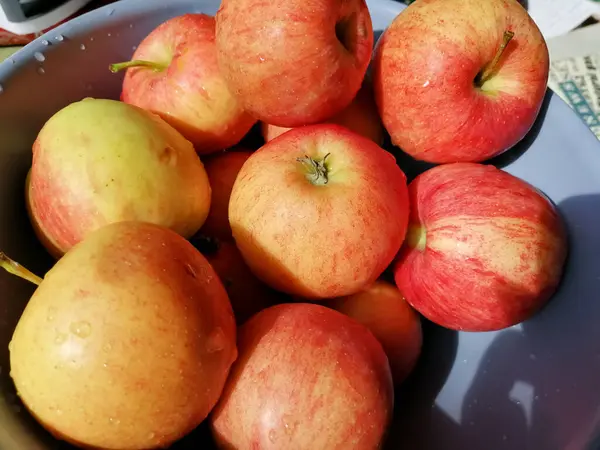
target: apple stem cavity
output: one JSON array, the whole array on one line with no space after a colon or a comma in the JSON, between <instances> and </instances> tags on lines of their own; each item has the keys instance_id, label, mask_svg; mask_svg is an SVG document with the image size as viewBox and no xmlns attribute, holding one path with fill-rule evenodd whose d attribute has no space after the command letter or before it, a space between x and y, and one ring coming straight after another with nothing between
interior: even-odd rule
<instances>
[{"instance_id":1,"label":"apple stem cavity","mask_svg":"<svg viewBox=\"0 0 600 450\"><path fill-rule=\"evenodd\" d=\"M0 266L9 273L17 276L34 284L39 286L43 280L15 261L10 258L4 253L0 251Z\"/></svg>"},{"instance_id":2,"label":"apple stem cavity","mask_svg":"<svg viewBox=\"0 0 600 450\"><path fill-rule=\"evenodd\" d=\"M119 63L114 63L109 66L110 72L116 73L124 69L135 67L147 67L152 69L155 71L161 71L167 68L165 66L156 62L141 60L133 60Z\"/></svg>"},{"instance_id":3,"label":"apple stem cavity","mask_svg":"<svg viewBox=\"0 0 600 450\"><path fill-rule=\"evenodd\" d=\"M506 30L503 35L502 42L493 59L482 72L480 72L476 78L475 83L478 87L482 87L485 82L491 77L495 70L507 46L514 36L514 32Z\"/></svg>"},{"instance_id":4,"label":"apple stem cavity","mask_svg":"<svg viewBox=\"0 0 600 450\"><path fill-rule=\"evenodd\" d=\"M330 154L331 153L327 153L322 159L318 159L312 158L306 155L304 158L298 158L297 161L301 163L304 168L306 178L313 184L317 186L322 186L328 184L328 174L329 170L327 167L326 161Z\"/></svg>"}]
</instances>

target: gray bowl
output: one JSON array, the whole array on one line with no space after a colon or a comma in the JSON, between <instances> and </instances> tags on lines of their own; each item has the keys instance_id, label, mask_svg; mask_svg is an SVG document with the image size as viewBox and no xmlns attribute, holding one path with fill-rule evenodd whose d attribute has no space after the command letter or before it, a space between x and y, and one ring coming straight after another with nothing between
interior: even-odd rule
<instances>
[{"instance_id":1,"label":"gray bowl","mask_svg":"<svg viewBox=\"0 0 600 450\"><path fill-rule=\"evenodd\" d=\"M557 204L569 227L571 247L567 270L559 292L540 314L523 324L495 333L456 333L425 323L425 345L417 370L397 393L396 416L387 448L442 449L578 450L592 448L600 420L600 223L600 143L572 111L557 97L548 91L540 116L528 136L516 147L491 162L541 189ZM48 33L0 64L0 244L0 248L40 275L53 263L35 238L24 210L24 180L31 162L31 147L38 131L48 118L65 105L89 96L118 99L122 76L109 73L108 63L129 59L134 48L149 31L168 18L187 12L216 13L218 0L127 0L93 11ZM71 448L51 438L26 412L16 396L9 374L8 341L33 288L30 284L0 272L0 450L39 450ZM384 0L368 1L377 35L381 32L402 9L400 4ZM173 447L180 449L211 448L207 427L203 426ZM424 167L399 154L399 162L410 177Z\"/></svg>"}]
</instances>

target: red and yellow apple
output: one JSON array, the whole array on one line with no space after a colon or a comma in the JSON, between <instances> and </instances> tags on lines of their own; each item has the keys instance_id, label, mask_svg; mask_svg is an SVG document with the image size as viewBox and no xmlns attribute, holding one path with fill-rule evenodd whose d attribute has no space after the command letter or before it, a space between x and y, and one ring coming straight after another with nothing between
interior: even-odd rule
<instances>
[{"instance_id":1,"label":"red and yellow apple","mask_svg":"<svg viewBox=\"0 0 600 450\"><path fill-rule=\"evenodd\" d=\"M191 143L158 116L138 107L114 100L96 99L83 99L60 110L45 123L33 144L33 161L26 185L27 208L37 236L52 255L58 258L92 231L110 223L128 220L144 221L167 227L187 238L196 233L203 224L209 212L211 191L206 171Z\"/></svg>"},{"instance_id":2,"label":"red and yellow apple","mask_svg":"<svg viewBox=\"0 0 600 450\"><path fill-rule=\"evenodd\" d=\"M408 221L409 208L406 178L393 156L371 141L338 125L320 124L293 129L266 144L248 158L236 178L229 204L229 219L234 239L247 264L258 277L275 289L306 299L321 299L353 294L373 283L394 259L404 239Z\"/></svg>"},{"instance_id":3,"label":"red and yellow apple","mask_svg":"<svg viewBox=\"0 0 600 450\"><path fill-rule=\"evenodd\" d=\"M405 245L400 253L394 269L395 283L412 306L431 321L447 328L469 331L490 331L502 329L519 323L531 317L547 303L560 282L568 248L565 228L557 209L542 193L524 181L492 166L473 163L455 163L436 167L419 175L409 185L411 205L410 222Z\"/></svg>"},{"instance_id":4,"label":"red and yellow apple","mask_svg":"<svg viewBox=\"0 0 600 450\"><path fill-rule=\"evenodd\" d=\"M383 280L378 280L364 290L352 295L335 299L327 303L328 306L353 318L369 328L382 345L389 361L394 382L396 386L400 385L413 370L417 362L421 352L423 337L420 316L406 301L396 286Z\"/></svg>"},{"instance_id":5,"label":"red and yellow apple","mask_svg":"<svg viewBox=\"0 0 600 450\"><path fill-rule=\"evenodd\" d=\"M207 259L221 280L227 292L238 324L242 324L255 314L268 307L282 302L284 296L259 280L250 270L244 261L235 243L206 236L200 235L193 237L191 242Z\"/></svg>"},{"instance_id":6,"label":"red and yellow apple","mask_svg":"<svg viewBox=\"0 0 600 450\"><path fill-rule=\"evenodd\" d=\"M413 3L400 13L378 41L373 63L374 89L380 115L393 143L416 159L434 163L481 162L505 151L522 139L530 129L539 113L546 90L549 71L549 53L542 34L525 9L515 0L458 0L450 2L443 0L426 0Z\"/></svg>"},{"instance_id":7,"label":"red and yellow apple","mask_svg":"<svg viewBox=\"0 0 600 450\"><path fill-rule=\"evenodd\" d=\"M204 14L186 14L168 20L157 27L139 44L131 61L111 65L112 72L127 69L123 82L121 100L157 113L192 142L201 155L230 147L238 143L257 121L246 113L237 98L230 91L218 68L215 40L215 18Z\"/></svg>"},{"instance_id":8,"label":"red and yellow apple","mask_svg":"<svg viewBox=\"0 0 600 450\"><path fill-rule=\"evenodd\" d=\"M259 312L238 330L239 357L232 369L222 395L210 418L213 435L220 448L301 449L338 449L371 450L380 447L392 417L394 391L388 361L381 345L365 326L341 313L321 305L299 303L278 305Z\"/></svg>"},{"instance_id":9,"label":"red and yellow apple","mask_svg":"<svg viewBox=\"0 0 600 450\"><path fill-rule=\"evenodd\" d=\"M374 101L371 84L365 81L363 85L350 105L334 116L324 122L337 124L345 127L372 140L378 145L382 145L384 136L384 132L382 124L378 114L377 107ZM261 129L264 140L267 142L282 134L291 128L280 127L263 122L261 122Z\"/></svg>"},{"instance_id":10,"label":"red and yellow apple","mask_svg":"<svg viewBox=\"0 0 600 450\"><path fill-rule=\"evenodd\" d=\"M190 432L204 421L220 397L232 364L237 355L235 321L226 292L208 261L184 238L163 227L141 222L121 222L108 225L92 233L61 258L45 276L29 301L15 329L9 346L11 376L21 400L34 417L54 436L83 448L106 449L153 449L166 448Z\"/></svg>"},{"instance_id":11,"label":"red and yellow apple","mask_svg":"<svg viewBox=\"0 0 600 450\"><path fill-rule=\"evenodd\" d=\"M208 236L225 240L232 238L231 229L229 224L228 213L229 202L232 189L236 178L242 166L252 153L250 150L238 149L235 151L227 151L209 155L203 159L205 169L207 173L212 192L210 209L207 217L201 230L202 233Z\"/></svg>"},{"instance_id":12,"label":"red and yellow apple","mask_svg":"<svg viewBox=\"0 0 600 450\"><path fill-rule=\"evenodd\" d=\"M324 121L337 114L349 105L359 90L371 59L373 42L373 31L369 11L364 0L348 0L340 3L327 0L274 0L267 2L256 0L223 0L216 15L216 40L219 67L230 88L248 112L261 121L281 127L295 127Z\"/></svg>"}]
</instances>

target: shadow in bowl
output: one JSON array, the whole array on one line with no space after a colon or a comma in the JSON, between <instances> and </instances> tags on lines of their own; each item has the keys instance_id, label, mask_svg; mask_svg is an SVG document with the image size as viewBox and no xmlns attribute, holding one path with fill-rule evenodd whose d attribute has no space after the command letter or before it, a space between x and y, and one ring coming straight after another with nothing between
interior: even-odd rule
<instances>
[{"instance_id":1,"label":"shadow in bowl","mask_svg":"<svg viewBox=\"0 0 600 450\"><path fill-rule=\"evenodd\" d=\"M454 364L458 346L458 332L440 327L425 319L422 319L423 329L423 348L418 362L414 370L402 385L396 388L394 420L390 428L385 448L391 450L405 447L415 449L424 442L424 437L435 432L440 422L435 400L446 381Z\"/></svg>"},{"instance_id":2,"label":"shadow in bowl","mask_svg":"<svg viewBox=\"0 0 600 450\"><path fill-rule=\"evenodd\" d=\"M502 169L513 163L517 160L530 148L537 138L543 126L551 99L553 95L551 90L547 89L537 117L534 123L526 135L516 145L497 156L486 161L485 164L490 164Z\"/></svg>"}]
</instances>

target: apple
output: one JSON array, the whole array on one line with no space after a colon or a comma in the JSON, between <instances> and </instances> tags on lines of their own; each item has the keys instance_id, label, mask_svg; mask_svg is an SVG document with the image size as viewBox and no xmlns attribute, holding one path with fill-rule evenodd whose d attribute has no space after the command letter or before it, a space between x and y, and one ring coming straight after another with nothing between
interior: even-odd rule
<instances>
[{"instance_id":1,"label":"apple","mask_svg":"<svg viewBox=\"0 0 600 450\"><path fill-rule=\"evenodd\" d=\"M474 163L454 163L429 169L414 179L409 186L411 205L410 222L405 244L394 267L395 282L409 303L425 317L446 328L468 331L495 331L517 324L531 317L546 304L555 291L561 279L568 248L565 227L557 209L541 192L526 182L493 166Z\"/></svg>"},{"instance_id":2,"label":"apple","mask_svg":"<svg viewBox=\"0 0 600 450\"><path fill-rule=\"evenodd\" d=\"M203 159L205 169L207 173L212 192L210 209L201 231L205 235L224 240L232 239L231 229L229 224L228 211L230 197L234 182L242 166L252 153L252 151L243 149L238 149L235 151L228 151L216 153L208 156Z\"/></svg>"},{"instance_id":3,"label":"apple","mask_svg":"<svg viewBox=\"0 0 600 450\"><path fill-rule=\"evenodd\" d=\"M445 0L427 0L413 3L400 13L378 41L373 63L374 92L380 115L393 143L415 159L433 163L482 162L511 148L527 134L539 113L546 90L549 71L549 54L544 38L535 23L517 0L459 0L450 2Z\"/></svg>"},{"instance_id":4,"label":"apple","mask_svg":"<svg viewBox=\"0 0 600 450\"><path fill-rule=\"evenodd\" d=\"M394 393L389 364L381 345L365 326L341 313L321 305L302 303L289 303L271 307L258 313L238 330L238 360L234 364L220 400L210 416L210 425L219 448L305 449L343 449L368 450L380 448L384 436L391 421Z\"/></svg>"},{"instance_id":5,"label":"apple","mask_svg":"<svg viewBox=\"0 0 600 450\"><path fill-rule=\"evenodd\" d=\"M140 222L120 222L108 225L92 233L63 256L45 276L26 305L9 344L11 376L21 400L37 421L55 437L83 448L112 449L153 449L166 448L190 432L205 420L220 396L231 366L237 355L235 320L226 292L208 261L185 239L167 228Z\"/></svg>"},{"instance_id":6,"label":"apple","mask_svg":"<svg viewBox=\"0 0 600 450\"><path fill-rule=\"evenodd\" d=\"M383 145L384 132L375 102L373 97L372 88L369 83L363 81L363 85L350 105L334 116L324 122L331 123L335 123L344 126L357 133L372 140L379 145ZM267 142L282 134L291 128L280 127L263 122L261 122L261 128L263 139Z\"/></svg>"},{"instance_id":7,"label":"apple","mask_svg":"<svg viewBox=\"0 0 600 450\"><path fill-rule=\"evenodd\" d=\"M406 178L393 156L370 140L336 124L318 124L296 128L267 143L249 157L239 172L232 190L229 206L229 219L234 239L246 263L259 278L276 289L294 296L314 300L353 294L373 283L393 260L403 242L407 228L409 208Z\"/></svg>"},{"instance_id":8,"label":"apple","mask_svg":"<svg viewBox=\"0 0 600 450\"><path fill-rule=\"evenodd\" d=\"M298 0L275 0L268 2L257 0L223 0L216 15L216 43L219 68L230 88L248 112L261 121L281 127L295 127L324 121L337 114L349 105L359 90L371 59L373 42L373 27L365 0L348 0L344 2L333 2L329 0L316 0L309 2Z\"/></svg>"},{"instance_id":9,"label":"apple","mask_svg":"<svg viewBox=\"0 0 600 450\"><path fill-rule=\"evenodd\" d=\"M419 315L406 301L396 286L386 281L378 280L367 288L353 295L338 298L331 301L326 305L355 319L369 328L382 345L389 361L394 382L396 386L400 385L414 369L420 355L423 341L421 324Z\"/></svg>"},{"instance_id":10,"label":"apple","mask_svg":"<svg viewBox=\"0 0 600 450\"><path fill-rule=\"evenodd\" d=\"M283 296L262 282L253 274L244 261L235 243L203 235L196 235L190 242L205 256L223 283L227 292L238 324L243 324L252 316L262 310L277 303L281 303Z\"/></svg>"},{"instance_id":11,"label":"apple","mask_svg":"<svg viewBox=\"0 0 600 450\"><path fill-rule=\"evenodd\" d=\"M204 14L185 14L168 20L160 25L144 38L134 53L132 61L110 65L113 72L127 69L123 82L121 100L157 113L193 143L200 154L205 154L230 147L238 143L257 121L246 113L238 100L229 89L218 68L215 40L215 18Z\"/></svg>"},{"instance_id":12,"label":"apple","mask_svg":"<svg viewBox=\"0 0 600 450\"><path fill-rule=\"evenodd\" d=\"M38 237L52 255L58 258L92 231L110 223L127 220L139 220L167 227L187 238L195 234L203 224L209 212L211 191L206 171L191 143L159 116L135 106L114 100L96 99L85 99L69 105L57 112L44 124L33 145L33 161L26 183L26 202L31 221Z\"/></svg>"}]
</instances>

